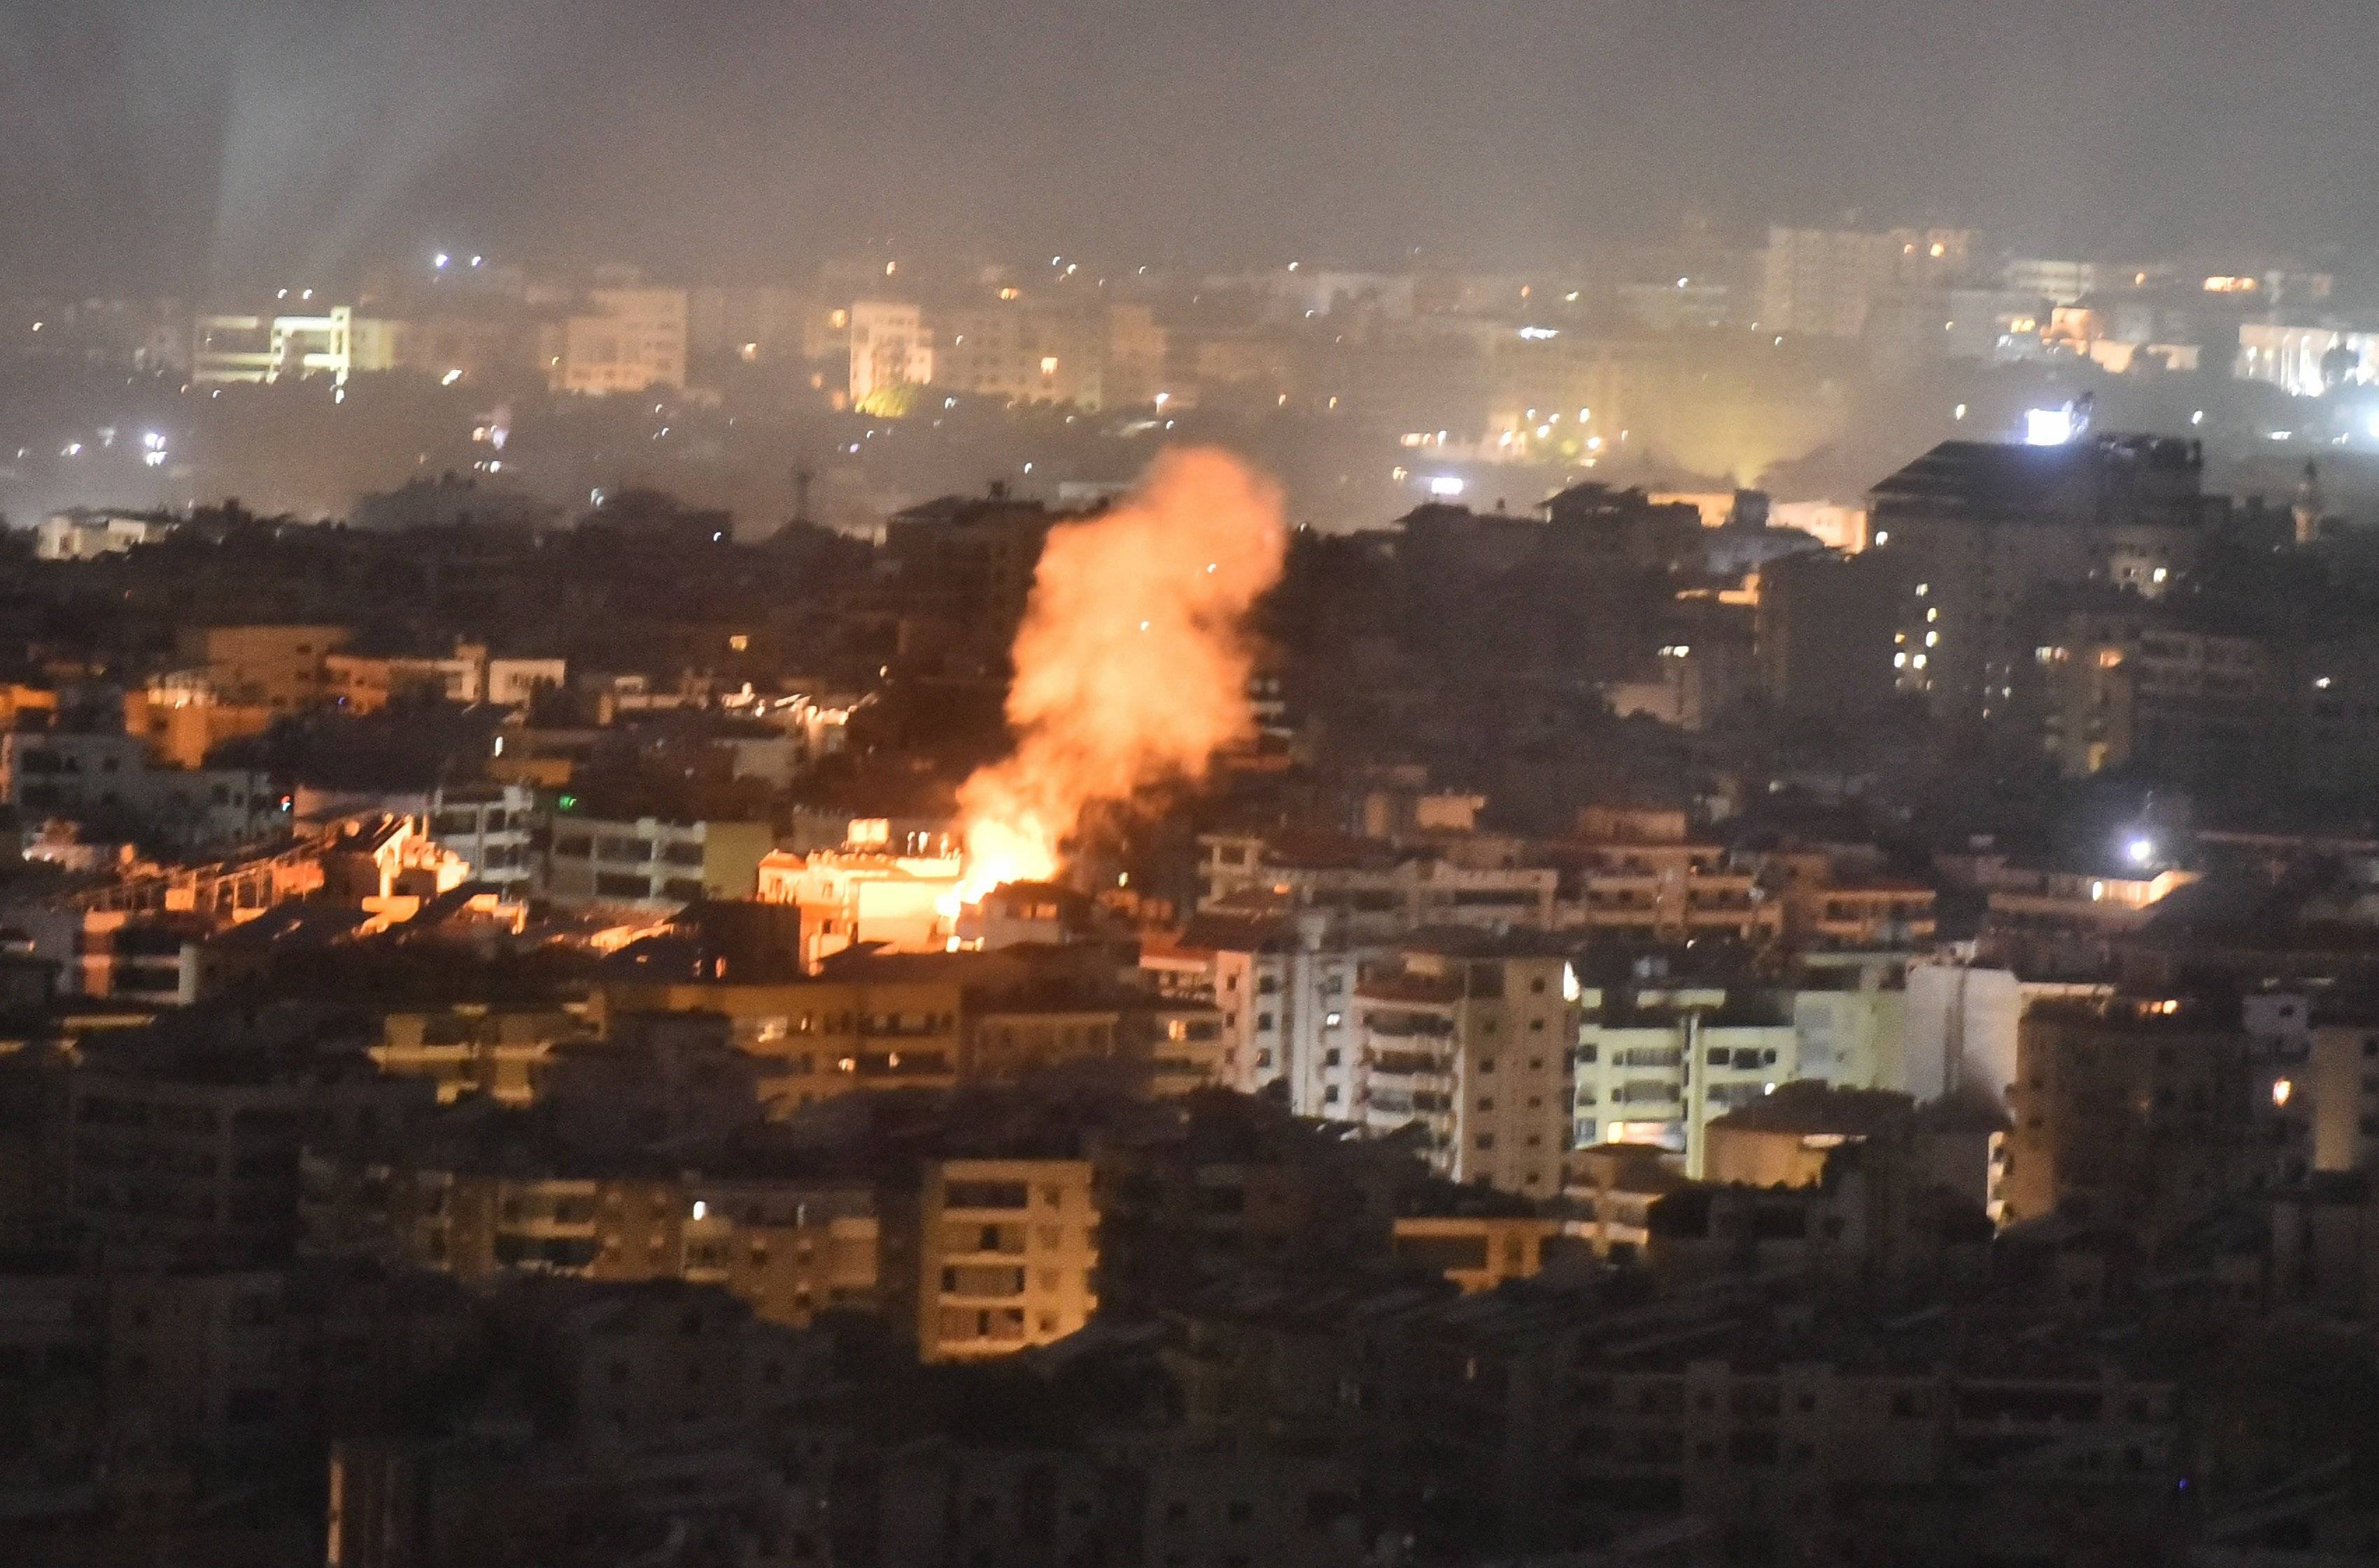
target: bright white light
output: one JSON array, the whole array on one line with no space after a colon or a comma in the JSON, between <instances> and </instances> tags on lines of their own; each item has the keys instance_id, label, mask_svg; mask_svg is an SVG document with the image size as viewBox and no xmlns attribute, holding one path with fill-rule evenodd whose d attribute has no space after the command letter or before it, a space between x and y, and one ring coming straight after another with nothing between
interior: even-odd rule
<instances>
[{"instance_id":1,"label":"bright white light","mask_svg":"<svg viewBox=\"0 0 2379 1568\"><path fill-rule=\"evenodd\" d=\"M706 1200L696 1200L692 1203L691 1215L692 1219L698 1222L706 1218L707 1207Z\"/></svg>"},{"instance_id":2,"label":"bright white light","mask_svg":"<svg viewBox=\"0 0 2379 1568\"><path fill-rule=\"evenodd\" d=\"M1438 476L1431 478L1428 483L1429 491L1433 496L1450 498L1461 495L1466 488L1466 481L1457 476Z\"/></svg>"},{"instance_id":3,"label":"bright white light","mask_svg":"<svg viewBox=\"0 0 2379 1568\"><path fill-rule=\"evenodd\" d=\"M460 368L450 368L441 378L441 386L452 387L462 379L463 373Z\"/></svg>"},{"instance_id":4,"label":"bright white light","mask_svg":"<svg viewBox=\"0 0 2379 1568\"><path fill-rule=\"evenodd\" d=\"M433 267L439 270L446 270L451 264L452 257L443 251L435 255L433 259Z\"/></svg>"},{"instance_id":5,"label":"bright white light","mask_svg":"<svg viewBox=\"0 0 2379 1568\"><path fill-rule=\"evenodd\" d=\"M484 256L475 255L470 259L470 266L476 269L484 266Z\"/></svg>"},{"instance_id":6,"label":"bright white light","mask_svg":"<svg viewBox=\"0 0 2379 1568\"><path fill-rule=\"evenodd\" d=\"M2075 422L2072 409L2069 406L2051 409L2032 409L2025 412L2024 443L2040 447L2067 444L2075 435Z\"/></svg>"},{"instance_id":7,"label":"bright white light","mask_svg":"<svg viewBox=\"0 0 2379 1568\"><path fill-rule=\"evenodd\" d=\"M2192 412L2191 422L2192 426L2202 426L2204 419L2204 411L2201 409Z\"/></svg>"},{"instance_id":8,"label":"bright white light","mask_svg":"<svg viewBox=\"0 0 2379 1568\"><path fill-rule=\"evenodd\" d=\"M1967 415L1968 407L1966 404L1962 403L1955 405L1953 412L1953 418L1957 420L1963 420Z\"/></svg>"},{"instance_id":9,"label":"bright white light","mask_svg":"<svg viewBox=\"0 0 2379 1568\"><path fill-rule=\"evenodd\" d=\"M2271 1088L2271 1098L2275 1107L2286 1107L2293 1095L2293 1085L2291 1080L2287 1079L2278 1079L2274 1081Z\"/></svg>"},{"instance_id":10,"label":"bright white light","mask_svg":"<svg viewBox=\"0 0 2379 1568\"><path fill-rule=\"evenodd\" d=\"M2135 866L2146 866L2156 859L2156 844L2152 838L2139 835L2128 840L2124 848L2126 859Z\"/></svg>"},{"instance_id":11,"label":"bright white light","mask_svg":"<svg viewBox=\"0 0 2379 1568\"><path fill-rule=\"evenodd\" d=\"M1539 326L1528 326L1518 329L1518 334L1521 338L1532 341L1541 341L1554 338L1559 335L1559 330Z\"/></svg>"}]
</instances>

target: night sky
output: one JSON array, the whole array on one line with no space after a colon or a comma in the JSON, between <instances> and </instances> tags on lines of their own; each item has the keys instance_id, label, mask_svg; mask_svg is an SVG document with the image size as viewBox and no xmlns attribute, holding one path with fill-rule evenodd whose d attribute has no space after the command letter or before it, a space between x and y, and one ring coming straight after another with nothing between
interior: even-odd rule
<instances>
[{"instance_id":1,"label":"night sky","mask_svg":"<svg viewBox=\"0 0 2379 1568\"><path fill-rule=\"evenodd\" d=\"M187 289L247 279L338 282L363 261L446 245L535 261L617 256L731 275L771 276L863 235L916 246L1067 248L1109 266L1138 260L1233 264L1305 256L1381 264L1408 250L1483 261L1552 259L1577 243L1665 232L1688 211L1744 235L1768 219L1972 222L2028 250L2143 254L2197 247L2298 251L2379 239L2379 167L2369 108L2379 32L2370 0L1113 0L1093 4L886 0L0 0L0 277Z\"/></svg>"}]
</instances>

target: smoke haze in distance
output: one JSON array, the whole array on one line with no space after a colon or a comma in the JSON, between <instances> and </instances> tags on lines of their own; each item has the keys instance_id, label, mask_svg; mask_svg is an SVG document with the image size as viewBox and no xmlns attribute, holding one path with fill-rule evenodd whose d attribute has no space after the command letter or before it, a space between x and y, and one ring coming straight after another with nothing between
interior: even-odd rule
<instances>
[{"instance_id":1,"label":"smoke haze in distance","mask_svg":"<svg viewBox=\"0 0 2379 1568\"><path fill-rule=\"evenodd\" d=\"M1278 488L1226 452L1195 447L1165 452L1132 498L1102 515L1051 530L1013 652L1015 679L1006 708L1018 742L1010 756L974 774L960 791L969 900L1004 881L1048 878L1087 810L1131 802L1151 789L1203 778L1217 750L1250 735L1248 612L1282 570L1286 540Z\"/></svg>"},{"instance_id":2,"label":"smoke haze in distance","mask_svg":"<svg viewBox=\"0 0 2379 1568\"><path fill-rule=\"evenodd\" d=\"M1919 0L1107 0L1102 4L812 0L0 0L0 274L200 285L241 279L332 284L336 270L447 245L532 260L586 255L760 273L863 235L1141 261L1471 255L1665 230L1685 208L1739 223L1938 216L2062 247L2379 240L2379 188L2357 103L2379 62L2368 0L2002 0L1987 6Z\"/></svg>"}]
</instances>

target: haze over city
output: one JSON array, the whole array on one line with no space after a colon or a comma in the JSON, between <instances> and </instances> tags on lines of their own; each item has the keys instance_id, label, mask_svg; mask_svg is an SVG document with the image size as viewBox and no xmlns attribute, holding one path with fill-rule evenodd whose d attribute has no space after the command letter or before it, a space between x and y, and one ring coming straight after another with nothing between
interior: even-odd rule
<instances>
[{"instance_id":1,"label":"haze over city","mask_svg":"<svg viewBox=\"0 0 2379 1568\"><path fill-rule=\"evenodd\" d=\"M599 0L0 0L0 1562L123 1568L2333 1568L2379 1561L2379 185L2365 101L2379 58L2368 2L1114 0L1100 5Z\"/></svg>"}]
</instances>

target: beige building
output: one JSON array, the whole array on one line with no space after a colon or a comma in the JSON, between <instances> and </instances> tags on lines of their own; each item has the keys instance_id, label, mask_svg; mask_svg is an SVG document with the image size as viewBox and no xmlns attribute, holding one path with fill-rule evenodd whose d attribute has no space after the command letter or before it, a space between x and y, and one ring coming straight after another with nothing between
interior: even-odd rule
<instances>
[{"instance_id":1,"label":"beige building","mask_svg":"<svg viewBox=\"0 0 2379 1568\"><path fill-rule=\"evenodd\" d=\"M582 1012L563 1007L501 1010L477 1004L465 1004L443 1010L392 1013L382 1019L381 1038L369 1048L372 1058L383 1072L397 1077L425 1079L435 1084L439 1103L446 1105L467 1094L481 1094L506 1104L525 1105L535 1099L537 1070L559 1042L593 1038L596 1031Z\"/></svg>"},{"instance_id":2,"label":"beige building","mask_svg":"<svg viewBox=\"0 0 2379 1568\"><path fill-rule=\"evenodd\" d=\"M1723 935L1745 942L1770 940L1782 934L1785 911L1781 902L1768 898L1752 870L1732 864L1722 845L1691 839L1681 814L1605 813L1589 810L1583 824L1583 841L1564 850L1574 868L1555 919L1563 926L1666 941Z\"/></svg>"},{"instance_id":3,"label":"beige building","mask_svg":"<svg viewBox=\"0 0 2379 1568\"><path fill-rule=\"evenodd\" d=\"M431 1154L414 1164L372 1168L329 1152L308 1151L302 1171L304 1227L310 1245L325 1249L387 1243L411 1262L473 1283L521 1272L610 1282L671 1280L721 1286L769 1321L801 1326L825 1307L876 1307L877 1227L872 1197L865 1187L687 1174L669 1178L609 1175L564 1176L549 1170L522 1169L511 1153L462 1161Z\"/></svg>"},{"instance_id":4,"label":"beige building","mask_svg":"<svg viewBox=\"0 0 2379 1568\"><path fill-rule=\"evenodd\" d=\"M709 821L680 823L648 817L629 821L608 821L565 815L554 822L541 890L561 904L606 904L658 910L707 899L748 899L754 895L759 863L773 846L773 833L767 823Z\"/></svg>"},{"instance_id":5,"label":"beige building","mask_svg":"<svg viewBox=\"0 0 2379 1568\"><path fill-rule=\"evenodd\" d=\"M170 767L194 769L203 766L209 753L224 742L264 732L274 716L268 705L219 702L204 686L174 686L160 682L125 695L125 726L127 733L144 741L154 759Z\"/></svg>"},{"instance_id":6,"label":"beige building","mask_svg":"<svg viewBox=\"0 0 2379 1568\"><path fill-rule=\"evenodd\" d=\"M1067 308L1005 301L947 311L936 321L933 384L950 392L1024 404L1037 403L1069 404L1094 411L1103 405L1105 350L1100 316Z\"/></svg>"},{"instance_id":7,"label":"beige building","mask_svg":"<svg viewBox=\"0 0 2379 1568\"><path fill-rule=\"evenodd\" d=\"M1098 1307L1099 1214L1090 1162L1080 1160L981 1159L935 1162L924 1166L913 1205L886 1205L883 1267L888 1290L907 1284L920 1356L926 1360L972 1359L1005 1355L1061 1338L1084 1327Z\"/></svg>"},{"instance_id":8,"label":"beige building","mask_svg":"<svg viewBox=\"0 0 2379 1568\"><path fill-rule=\"evenodd\" d=\"M250 624L182 627L178 634L178 657L219 700L235 704L260 705L279 712L307 707L325 700L329 694L326 657L349 640L347 628L322 624Z\"/></svg>"},{"instance_id":9,"label":"beige building","mask_svg":"<svg viewBox=\"0 0 2379 1568\"><path fill-rule=\"evenodd\" d=\"M549 385L554 392L591 395L643 392L655 389L682 390L685 383L687 347L687 298L683 289L617 287L591 289L584 297L585 308L546 326L539 334Z\"/></svg>"},{"instance_id":10,"label":"beige building","mask_svg":"<svg viewBox=\"0 0 2379 1568\"><path fill-rule=\"evenodd\" d=\"M956 890L963 868L956 855L909 855L862 850L839 850L803 854L772 850L757 865L756 895L762 901L794 905L800 910L803 967L812 969L827 958L860 943L878 944L894 952L936 952L946 950L954 935Z\"/></svg>"},{"instance_id":11,"label":"beige building","mask_svg":"<svg viewBox=\"0 0 2379 1568\"><path fill-rule=\"evenodd\" d=\"M2379 1017L2363 1014L2316 1015L2311 1033L2311 1048L2302 1088L2311 1092L2313 1141L2313 1168L2323 1171L2366 1169L2379 1163Z\"/></svg>"},{"instance_id":12,"label":"beige building","mask_svg":"<svg viewBox=\"0 0 2379 1568\"><path fill-rule=\"evenodd\" d=\"M1542 1268L1545 1245L1560 1233L1560 1222L1527 1214L1491 1215L1401 1216L1394 1220L1390 1249L1398 1260L1435 1269L1467 1294L1491 1290L1506 1281L1531 1278Z\"/></svg>"},{"instance_id":13,"label":"beige building","mask_svg":"<svg viewBox=\"0 0 2379 1568\"><path fill-rule=\"evenodd\" d=\"M760 1092L774 1109L794 1111L861 1088L946 1088L956 1082L961 1058L963 988L955 978L895 980L812 979L787 984L716 983L614 986L600 995L605 1016L647 1011L712 1013L727 1019L731 1042L760 1061Z\"/></svg>"}]
</instances>

